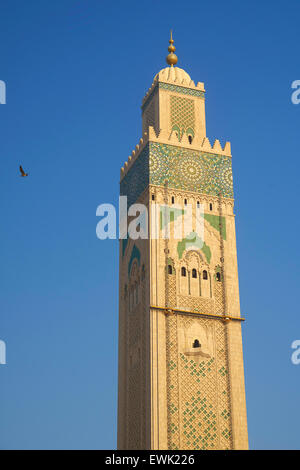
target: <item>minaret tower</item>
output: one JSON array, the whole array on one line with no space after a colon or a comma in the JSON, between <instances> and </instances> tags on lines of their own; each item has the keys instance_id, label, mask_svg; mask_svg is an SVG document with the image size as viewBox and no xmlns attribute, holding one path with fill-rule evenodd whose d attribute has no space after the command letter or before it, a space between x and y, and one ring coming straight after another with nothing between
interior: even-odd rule
<instances>
[{"instance_id":1,"label":"minaret tower","mask_svg":"<svg viewBox=\"0 0 300 470\"><path fill-rule=\"evenodd\" d=\"M146 205L149 238L123 238L120 243L119 319L118 449L246 449L248 445L241 327L243 319L240 312L232 175L231 148L228 141L223 148L217 139L212 146L206 135L205 112L205 91L203 83L194 83L186 71L178 67L173 38L171 33L167 59L168 66L157 74L142 103L142 137L121 169L120 195L127 196L128 207L137 203ZM190 231L186 234L186 222L179 224L189 207L191 211ZM203 231L199 230L198 220L202 221Z\"/></svg>"}]
</instances>

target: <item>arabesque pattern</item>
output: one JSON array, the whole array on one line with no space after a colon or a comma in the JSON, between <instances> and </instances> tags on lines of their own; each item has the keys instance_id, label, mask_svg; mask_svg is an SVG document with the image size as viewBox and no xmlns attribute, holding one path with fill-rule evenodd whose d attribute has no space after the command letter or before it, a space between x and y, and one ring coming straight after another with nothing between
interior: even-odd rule
<instances>
[{"instance_id":1,"label":"arabesque pattern","mask_svg":"<svg viewBox=\"0 0 300 470\"><path fill-rule=\"evenodd\" d=\"M168 436L170 449L232 449L230 400L228 371L226 355L226 325L221 321L206 319L195 319L180 315L175 316L167 318L168 326L168 337L170 341L168 348L168 370L167 374L168 400ZM181 350L181 346L178 342L177 329L189 328L193 322L201 322L203 326L208 326L213 330L214 344L214 356L203 360L198 363L193 359L186 356ZM180 408L177 404L180 395Z\"/></svg>"},{"instance_id":2,"label":"arabesque pattern","mask_svg":"<svg viewBox=\"0 0 300 470\"><path fill-rule=\"evenodd\" d=\"M191 135L194 137L195 131L195 111L194 102L192 99L184 98L178 96L170 95L170 121L171 132L175 131L177 134L180 141L184 134Z\"/></svg>"},{"instance_id":3,"label":"arabesque pattern","mask_svg":"<svg viewBox=\"0 0 300 470\"><path fill-rule=\"evenodd\" d=\"M217 196L221 193L222 197L233 198L232 170L231 165L231 158L221 155L205 153L173 146L165 144L161 144L152 142L150 148L150 159L149 163L150 179L150 183L156 185L163 185L166 179L170 188L192 191Z\"/></svg>"},{"instance_id":4,"label":"arabesque pattern","mask_svg":"<svg viewBox=\"0 0 300 470\"><path fill-rule=\"evenodd\" d=\"M139 197L149 184L164 186L166 179L168 182L168 189L178 189L216 196L220 195L225 198L233 198L233 188L232 177L231 158L223 155L212 154L154 142L147 144L122 180L120 186L120 194L128 196L128 205L136 203Z\"/></svg>"}]
</instances>

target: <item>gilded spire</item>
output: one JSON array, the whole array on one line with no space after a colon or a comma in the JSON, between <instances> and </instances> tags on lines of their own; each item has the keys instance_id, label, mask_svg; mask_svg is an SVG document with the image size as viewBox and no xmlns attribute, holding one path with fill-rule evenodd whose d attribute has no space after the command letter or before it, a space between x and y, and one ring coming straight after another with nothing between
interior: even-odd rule
<instances>
[{"instance_id":1,"label":"gilded spire","mask_svg":"<svg viewBox=\"0 0 300 470\"><path fill-rule=\"evenodd\" d=\"M177 64L178 59L176 55L174 53L176 49L174 45L173 46L174 41L172 37L172 29L170 33L170 38L169 42L170 44L168 48L169 53L167 57L166 58L166 62L172 67Z\"/></svg>"}]
</instances>

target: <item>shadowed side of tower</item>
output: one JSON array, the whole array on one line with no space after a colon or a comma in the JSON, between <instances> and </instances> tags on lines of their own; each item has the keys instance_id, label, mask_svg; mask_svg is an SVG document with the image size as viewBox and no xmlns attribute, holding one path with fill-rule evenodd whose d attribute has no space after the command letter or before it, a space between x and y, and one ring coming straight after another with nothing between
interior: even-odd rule
<instances>
[{"instance_id":1,"label":"shadowed side of tower","mask_svg":"<svg viewBox=\"0 0 300 470\"><path fill-rule=\"evenodd\" d=\"M118 408L118 449L246 449L248 445L241 327L243 319L240 314L231 157L230 142L223 147L217 139L212 146L206 135L205 112L205 91L203 83L195 84L184 70L175 66L177 62L174 43L171 35L167 61L170 66L163 69L156 75L142 103L142 138L121 170L120 194L127 197L128 206L137 203L146 205L148 213L149 239L120 239L119 265L119 375ZM189 210L190 216L188 234L184 216Z\"/></svg>"}]
</instances>

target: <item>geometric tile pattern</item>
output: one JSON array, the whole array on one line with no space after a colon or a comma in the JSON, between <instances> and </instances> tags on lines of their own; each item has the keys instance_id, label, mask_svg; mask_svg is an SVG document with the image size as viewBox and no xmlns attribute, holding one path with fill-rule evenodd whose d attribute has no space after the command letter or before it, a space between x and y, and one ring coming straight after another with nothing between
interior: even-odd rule
<instances>
[{"instance_id":1,"label":"geometric tile pattern","mask_svg":"<svg viewBox=\"0 0 300 470\"><path fill-rule=\"evenodd\" d=\"M218 196L221 191L222 197L233 198L233 188L232 177L231 158L222 155L212 154L191 150L169 145L156 143L151 143L150 152L150 160L149 164L150 170L150 184L163 185L165 180L168 180L168 187L177 189L193 191Z\"/></svg>"},{"instance_id":2,"label":"geometric tile pattern","mask_svg":"<svg viewBox=\"0 0 300 470\"><path fill-rule=\"evenodd\" d=\"M194 319L181 315L167 317L170 343L167 343L168 353L168 366L167 370L168 380L167 384L168 388L169 417L168 426L169 449L194 449L198 450L211 449L231 449L232 445L228 371L226 357L226 325L221 321L205 319ZM189 327L193 321L199 322L212 328L214 339L214 355L210 359L204 360L197 364L195 361L181 352L178 353L179 348L176 330ZM178 407L179 397L182 406Z\"/></svg>"},{"instance_id":3,"label":"geometric tile pattern","mask_svg":"<svg viewBox=\"0 0 300 470\"><path fill-rule=\"evenodd\" d=\"M222 282L215 281L214 284L214 292L215 302L214 313L217 314L224 314L225 312L224 307L225 303L224 292L224 286Z\"/></svg>"},{"instance_id":4,"label":"geometric tile pattern","mask_svg":"<svg viewBox=\"0 0 300 470\"><path fill-rule=\"evenodd\" d=\"M141 375L140 370L140 365L136 362L130 369L128 373L128 402L127 433L127 438L128 448L133 449L131 448L139 449L141 444L140 445L141 423L141 388L140 379Z\"/></svg>"},{"instance_id":5,"label":"geometric tile pattern","mask_svg":"<svg viewBox=\"0 0 300 470\"><path fill-rule=\"evenodd\" d=\"M165 180L168 180L168 188L179 189L217 196L221 193L221 196L225 198L233 198L233 188L232 177L231 158L223 155L213 154L178 147L154 142L150 142L145 147L126 175L123 178L120 185L120 194L128 196L128 205L135 203L140 195L146 188L150 184L164 186Z\"/></svg>"},{"instance_id":6,"label":"geometric tile pattern","mask_svg":"<svg viewBox=\"0 0 300 470\"><path fill-rule=\"evenodd\" d=\"M166 317L166 354L167 376L167 417L168 439L168 449L180 449L180 439L179 392L178 369L178 353L177 330L178 315L170 315Z\"/></svg>"},{"instance_id":7,"label":"geometric tile pattern","mask_svg":"<svg viewBox=\"0 0 300 470\"><path fill-rule=\"evenodd\" d=\"M197 311L201 313L208 312L213 313L215 308L215 303L213 298L204 298L199 296L191 297L193 296L183 295L178 295L177 298L178 304L178 308L189 311L191 310L193 311Z\"/></svg>"},{"instance_id":8,"label":"geometric tile pattern","mask_svg":"<svg viewBox=\"0 0 300 470\"><path fill-rule=\"evenodd\" d=\"M171 132L176 131L180 141L184 134L191 135L194 137L195 129L195 116L194 101L191 99L189 99L171 95L170 98L170 110L171 128Z\"/></svg>"},{"instance_id":9,"label":"geometric tile pattern","mask_svg":"<svg viewBox=\"0 0 300 470\"><path fill-rule=\"evenodd\" d=\"M160 84L159 82L159 88L164 89L175 92L192 96L196 96L199 97L204 98L205 95L203 91L198 90L194 90L192 89L179 86L165 83L161 82Z\"/></svg>"},{"instance_id":10,"label":"geometric tile pattern","mask_svg":"<svg viewBox=\"0 0 300 470\"><path fill-rule=\"evenodd\" d=\"M147 361L145 340L146 336L145 277L142 276L138 284L141 291L141 301L136 305L131 313L126 316L126 334L127 338L126 342L127 366L127 405L125 409L127 410L126 429L127 449L145 449L146 443L146 405L145 401L146 393L146 377L145 366ZM135 360L131 365L131 357L135 354Z\"/></svg>"}]
</instances>

